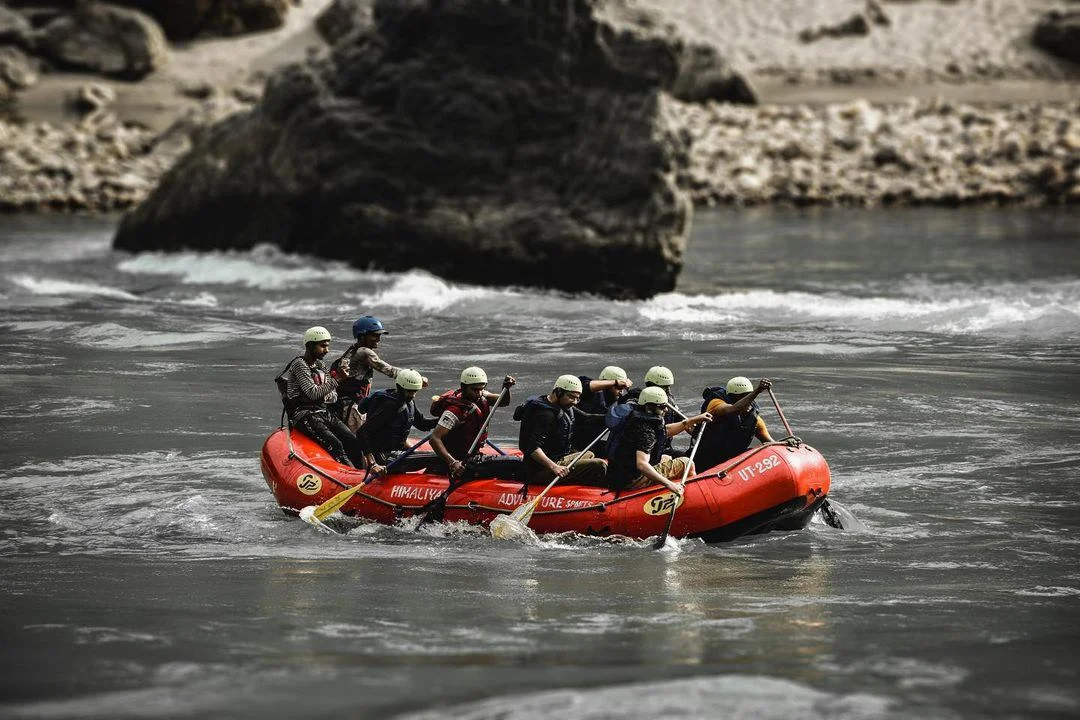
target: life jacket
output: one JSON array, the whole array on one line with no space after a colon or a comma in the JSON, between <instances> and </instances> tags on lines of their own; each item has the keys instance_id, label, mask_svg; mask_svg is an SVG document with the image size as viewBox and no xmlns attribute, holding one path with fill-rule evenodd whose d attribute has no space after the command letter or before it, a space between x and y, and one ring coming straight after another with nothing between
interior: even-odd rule
<instances>
[{"instance_id":1,"label":"life jacket","mask_svg":"<svg viewBox=\"0 0 1080 720\"><path fill-rule=\"evenodd\" d=\"M546 415L554 427L549 428L546 439L539 446L550 459L556 461L571 451L574 426L573 413L551 404L545 395L533 395L516 408L513 415L514 420L521 422L519 446L526 461L530 461L532 452L538 446L531 444L537 429L537 425Z\"/></svg>"},{"instance_id":2,"label":"life jacket","mask_svg":"<svg viewBox=\"0 0 1080 720\"><path fill-rule=\"evenodd\" d=\"M663 418L665 425L678 422L682 419L680 415L673 408L678 408L678 404L673 395L668 395L668 404L674 407L665 409ZM630 388L617 402L621 404L636 403L643 388ZM673 447L672 438L667 436L665 431L662 443L662 452L670 454Z\"/></svg>"},{"instance_id":3,"label":"life jacket","mask_svg":"<svg viewBox=\"0 0 1080 720\"><path fill-rule=\"evenodd\" d=\"M741 453L749 448L754 438L760 411L755 400L744 414L731 414L703 425L703 433L695 460L699 468L710 468ZM713 386L703 389L702 412L705 412L710 402L716 398L733 405L724 386Z\"/></svg>"},{"instance_id":4,"label":"life jacket","mask_svg":"<svg viewBox=\"0 0 1080 720\"><path fill-rule=\"evenodd\" d=\"M402 449L405 444L412 426L416 410L414 401L406 401L392 388L378 391L358 402L358 410L363 413L367 413L367 420L360 428L359 433L366 448L374 452L386 453Z\"/></svg>"},{"instance_id":5,"label":"life jacket","mask_svg":"<svg viewBox=\"0 0 1080 720\"><path fill-rule=\"evenodd\" d=\"M288 379L287 375L292 364L299 359L304 360L304 355L298 355L292 359L274 379L279 391L285 414L291 419L295 416L298 411L305 408L311 410L324 410L328 406L322 405L315 406L310 400L301 395L292 398L288 398ZM305 365L310 369L312 380L316 385L320 385L326 381L325 373L319 368L308 366L305 359Z\"/></svg>"},{"instance_id":6,"label":"life jacket","mask_svg":"<svg viewBox=\"0 0 1080 720\"><path fill-rule=\"evenodd\" d=\"M627 430L638 424L645 424L657 435L650 454L649 461L653 466L660 461L665 446L666 430L664 418L644 412L636 403L620 403L609 408L605 421L610 432L607 450L607 456L609 460L608 479L613 489L618 490L622 489L639 475L636 466L636 449L624 442Z\"/></svg>"},{"instance_id":7,"label":"life jacket","mask_svg":"<svg viewBox=\"0 0 1080 720\"><path fill-rule=\"evenodd\" d=\"M447 410L452 411L458 418L460 422L444 437L443 442L450 454L456 458L464 460L464 457L484 423L490 409L490 401L482 395L475 403L463 399L461 388L444 393L433 401L430 410L430 414L438 418ZM480 448L488 437L486 428L474 447Z\"/></svg>"},{"instance_id":8,"label":"life jacket","mask_svg":"<svg viewBox=\"0 0 1080 720\"><path fill-rule=\"evenodd\" d=\"M340 382L338 387L339 405L343 412L347 410L346 403L358 403L370 394L371 383L375 370L369 366L365 366L364 371L361 375L344 377ZM353 345L330 365L330 369L341 375L340 370L341 363L346 357L350 357L350 365L355 362L358 345Z\"/></svg>"}]
</instances>

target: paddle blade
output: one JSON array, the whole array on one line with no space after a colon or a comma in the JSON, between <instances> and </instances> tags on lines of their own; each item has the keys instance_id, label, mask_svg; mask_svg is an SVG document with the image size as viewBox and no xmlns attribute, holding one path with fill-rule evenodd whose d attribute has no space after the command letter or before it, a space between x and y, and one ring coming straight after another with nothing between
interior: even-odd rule
<instances>
[{"instance_id":1,"label":"paddle blade","mask_svg":"<svg viewBox=\"0 0 1080 720\"><path fill-rule=\"evenodd\" d=\"M536 508L540 498L538 497L521 505L512 512L509 517L513 520L523 525L527 525L531 518Z\"/></svg>"},{"instance_id":2,"label":"paddle blade","mask_svg":"<svg viewBox=\"0 0 1080 720\"><path fill-rule=\"evenodd\" d=\"M361 483L337 494L314 509L312 515L320 522L324 520L348 502L363 486ZM303 511L301 515L303 518Z\"/></svg>"},{"instance_id":3,"label":"paddle blade","mask_svg":"<svg viewBox=\"0 0 1080 720\"><path fill-rule=\"evenodd\" d=\"M321 521L316 515L317 508L314 506L306 506L300 511L299 516L304 521L323 532L332 533L336 533L333 529L325 525Z\"/></svg>"},{"instance_id":4,"label":"paddle blade","mask_svg":"<svg viewBox=\"0 0 1080 720\"><path fill-rule=\"evenodd\" d=\"M525 540L530 538L533 534L527 526L514 519L511 515L500 515L491 521L489 529L493 538L500 540Z\"/></svg>"}]
</instances>

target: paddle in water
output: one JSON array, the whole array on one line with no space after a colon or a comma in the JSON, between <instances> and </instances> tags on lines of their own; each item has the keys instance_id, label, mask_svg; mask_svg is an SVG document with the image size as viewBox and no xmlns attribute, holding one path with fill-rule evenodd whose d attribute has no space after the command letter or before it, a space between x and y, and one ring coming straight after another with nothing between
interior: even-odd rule
<instances>
[{"instance_id":1,"label":"paddle in water","mask_svg":"<svg viewBox=\"0 0 1080 720\"><path fill-rule=\"evenodd\" d=\"M838 513L834 511L828 499L824 499L819 508L822 518L827 525L836 529L844 529L844 524L840 518ZM795 438L794 434L783 412L771 387L767 389L775 408L784 426L789 438Z\"/></svg>"},{"instance_id":2,"label":"paddle in water","mask_svg":"<svg viewBox=\"0 0 1080 720\"><path fill-rule=\"evenodd\" d=\"M300 517L311 525L326 529L323 521L344 505L365 486L375 479L368 470L361 482L338 493L318 506L307 506L301 510ZM430 439L431 433L427 435L407 449L387 465L385 473L399 462L409 456Z\"/></svg>"},{"instance_id":3,"label":"paddle in water","mask_svg":"<svg viewBox=\"0 0 1080 720\"><path fill-rule=\"evenodd\" d=\"M437 497L419 510L416 514L422 516L413 530L417 530L426 523L433 519L442 515L449 495L466 481L455 482L451 479L446 489ZM504 385L496 400L492 404L488 414L472 442L466 454L466 460L470 459L477 450L480 440L483 436L496 410L509 390L508 386Z\"/></svg>"},{"instance_id":4,"label":"paddle in water","mask_svg":"<svg viewBox=\"0 0 1080 720\"><path fill-rule=\"evenodd\" d=\"M496 517L491 522L489 528L494 538L506 540L523 538L531 534L527 526L539 503L561 478L557 473L550 483L534 498L522 504L509 514ZM598 442L609 432L606 428L587 445L566 467L568 471Z\"/></svg>"},{"instance_id":5,"label":"paddle in water","mask_svg":"<svg viewBox=\"0 0 1080 720\"><path fill-rule=\"evenodd\" d=\"M675 501L671 508L665 528L654 544L653 549L658 550L664 547L672 526L676 511L680 504L681 496L676 496ZM693 465L695 455L705 432L701 431L697 435L693 443L689 457L684 469L680 483L680 487L685 494L686 484L690 469Z\"/></svg>"}]
</instances>

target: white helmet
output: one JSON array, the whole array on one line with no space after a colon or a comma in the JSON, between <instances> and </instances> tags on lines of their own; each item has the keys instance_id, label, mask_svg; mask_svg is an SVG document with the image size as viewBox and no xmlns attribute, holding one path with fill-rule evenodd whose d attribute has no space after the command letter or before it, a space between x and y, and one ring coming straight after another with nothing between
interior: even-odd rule
<instances>
[{"instance_id":1,"label":"white helmet","mask_svg":"<svg viewBox=\"0 0 1080 720\"><path fill-rule=\"evenodd\" d=\"M564 391L571 392L581 393L583 389L582 384L579 378L572 375L567 374L559 376L554 385L554 389L560 389Z\"/></svg>"},{"instance_id":2,"label":"white helmet","mask_svg":"<svg viewBox=\"0 0 1080 720\"><path fill-rule=\"evenodd\" d=\"M331 336L328 330L321 326L315 326L306 330L304 334L304 344L315 342L316 343L324 341L331 340Z\"/></svg>"},{"instance_id":3,"label":"white helmet","mask_svg":"<svg viewBox=\"0 0 1080 720\"><path fill-rule=\"evenodd\" d=\"M484 370L476 366L472 366L463 370L460 376L460 383L463 385L488 384L488 378Z\"/></svg>"},{"instance_id":4,"label":"white helmet","mask_svg":"<svg viewBox=\"0 0 1080 720\"><path fill-rule=\"evenodd\" d=\"M423 382L421 374L415 370L409 369L400 369L395 379L396 384L405 390L420 390L423 386Z\"/></svg>"},{"instance_id":5,"label":"white helmet","mask_svg":"<svg viewBox=\"0 0 1080 720\"><path fill-rule=\"evenodd\" d=\"M639 405L651 404L666 405L668 401L667 393L662 388L655 386L643 388L640 394L638 400Z\"/></svg>"},{"instance_id":6,"label":"white helmet","mask_svg":"<svg viewBox=\"0 0 1080 720\"><path fill-rule=\"evenodd\" d=\"M628 379L627 373L621 368L617 366L606 366L601 372L599 376L599 380L613 380L624 381Z\"/></svg>"},{"instance_id":7,"label":"white helmet","mask_svg":"<svg viewBox=\"0 0 1080 720\"><path fill-rule=\"evenodd\" d=\"M654 366L648 370L645 376L646 382L650 382L657 386L666 387L670 386L674 384L674 375L667 367L661 366Z\"/></svg>"},{"instance_id":8,"label":"white helmet","mask_svg":"<svg viewBox=\"0 0 1080 720\"><path fill-rule=\"evenodd\" d=\"M741 376L737 376L730 379L726 385L726 391L729 395L749 393L753 391L753 384L748 378Z\"/></svg>"}]
</instances>

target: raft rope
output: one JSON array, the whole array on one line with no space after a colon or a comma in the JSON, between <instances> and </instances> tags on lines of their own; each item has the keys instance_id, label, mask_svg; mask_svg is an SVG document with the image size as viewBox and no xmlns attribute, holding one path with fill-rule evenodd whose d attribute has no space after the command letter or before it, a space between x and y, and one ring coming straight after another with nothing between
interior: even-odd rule
<instances>
[{"instance_id":1,"label":"raft rope","mask_svg":"<svg viewBox=\"0 0 1080 720\"><path fill-rule=\"evenodd\" d=\"M656 492L653 487L638 488L627 494L616 493L612 500L580 507L535 511L534 515L553 515L592 511L605 512L608 505L629 500ZM803 444L801 440L793 436L784 440L761 444L748 456L720 470L689 478L686 484L714 478L724 478L731 469L768 448L779 446L786 446L792 451ZM285 429L289 450L289 457L334 483L345 489L353 487L310 462L296 453L291 438L291 428L286 417ZM363 491L357 491L356 495L361 496L375 503L392 509L396 517L403 517L407 511L412 510L414 514L425 506L421 505L404 505L392 502ZM486 511L498 514L511 514L513 509L499 508L483 505L474 500L462 505L445 505L446 509L478 511Z\"/></svg>"}]
</instances>

